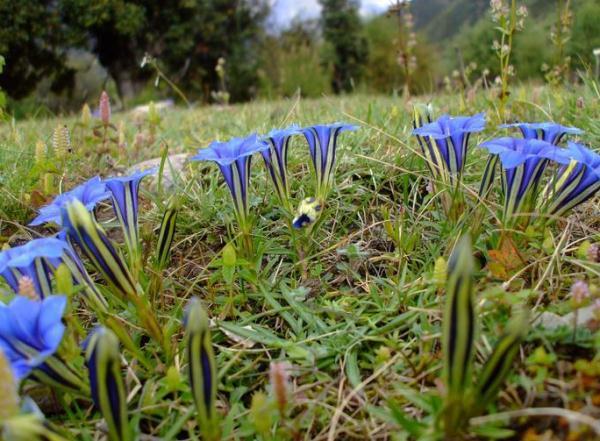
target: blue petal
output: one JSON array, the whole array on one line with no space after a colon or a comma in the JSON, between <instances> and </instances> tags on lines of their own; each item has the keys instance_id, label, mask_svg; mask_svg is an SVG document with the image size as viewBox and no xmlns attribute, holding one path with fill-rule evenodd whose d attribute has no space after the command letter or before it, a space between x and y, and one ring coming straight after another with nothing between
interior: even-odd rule
<instances>
[{"instance_id":1,"label":"blue petal","mask_svg":"<svg viewBox=\"0 0 600 441\"><path fill-rule=\"evenodd\" d=\"M527 160L527 156L517 152L511 151L506 151L499 154L502 164L505 169L510 169L518 166L522 164Z\"/></svg>"},{"instance_id":2,"label":"blue petal","mask_svg":"<svg viewBox=\"0 0 600 441\"><path fill-rule=\"evenodd\" d=\"M34 239L21 246L13 248L13 256L6 264L11 267L25 267L31 265L35 259L40 257L49 258L61 258L66 247L64 242L54 238L42 238L40 239Z\"/></svg>"},{"instance_id":3,"label":"blue petal","mask_svg":"<svg viewBox=\"0 0 600 441\"><path fill-rule=\"evenodd\" d=\"M520 131L525 139L540 139L553 144L557 144L564 135L568 134L575 135L582 134L583 131L575 127L568 127L552 122L542 122L540 123L517 123L500 125L499 127L504 128L517 127Z\"/></svg>"},{"instance_id":4,"label":"blue petal","mask_svg":"<svg viewBox=\"0 0 600 441\"><path fill-rule=\"evenodd\" d=\"M255 153L265 150L269 148L268 144L258 139L257 134L253 134L245 138L233 138L225 142L213 141L207 148L198 150L198 154L189 159L196 161L213 161L224 166L229 165L238 159L245 156L249 156Z\"/></svg>"},{"instance_id":5,"label":"blue petal","mask_svg":"<svg viewBox=\"0 0 600 441\"><path fill-rule=\"evenodd\" d=\"M108 186L112 183L118 182L124 184L131 182L138 182L148 175L156 173L156 171L159 169L156 167L141 171L137 171L130 175L113 177L107 178L104 183Z\"/></svg>"},{"instance_id":6,"label":"blue petal","mask_svg":"<svg viewBox=\"0 0 600 441\"><path fill-rule=\"evenodd\" d=\"M445 138L467 133L479 132L485 129L485 117L483 113L480 113L472 116L462 116L452 117L446 114L442 115L435 121L417 128L413 130L412 134L420 136L428 136L437 139Z\"/></svg>"},{"instance_id":7,"label":"blue petal","mask_svg":"<svg viewBox=\"0 0 600 441\"><path fill-rule=\"evenodd\" d=\"M600 166L600 155L584 146L584 145L572 142L568 142L568 147L565 153L569 158L576 160L580 162L593 169L598 169Z\"/></svg>"},{"instance_id":8,"label":"blue petal","mask_svg":"<svg viewBox=\"0 0 600 441\"><path fill-rule=\"evenodd\" d=\"M49 204L43 207L39 211L39 215L29 224L33 226L40 225L49 222L53 222L61 226L61 208L65 206L69 201L78 200L82 202L88 210L92 210L98 202L109 198L110 194L106 189L105 185L98 176L96 176L69 191L59 195Z\"/></svg>"},{"instance_id":9,"label":"blue petal","mask_svg":"<svg viewBox=\"0 0 600 441\"><path fill-rule=\"evenodd\" d=\"M38 332L44 344L44 347L53 352L55 352L61 342L65 329L62 319L67 302L66 296L56 295L54 296L49 296L44 299L39 318L37 323L38 327Z\"/></svg>"}]
</instances>

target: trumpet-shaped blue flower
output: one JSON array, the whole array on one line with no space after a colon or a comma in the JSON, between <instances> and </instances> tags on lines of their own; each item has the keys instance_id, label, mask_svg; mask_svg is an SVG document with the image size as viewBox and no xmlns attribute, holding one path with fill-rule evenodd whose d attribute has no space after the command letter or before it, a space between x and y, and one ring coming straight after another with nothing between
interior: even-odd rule
<instances>
[{"instance_id":1,"label":"trumpet-shaped blue flower","mask_svg":"<svg viewBox=\"0 0 600 441\"><path fill-rule=\"evenodd\" d=\"M505 137L483 142L480 146L488 150L491 155L497 155L503 168L502 182L505 201L504 206L504 218L507 222L515 213L533 208L537 195L537 191L541 177L549 161L565 164L569 161L563 150L545 141L534 139L524 139Z\"/></svg>"},{"instance_id":2,"label":"trumpet-shaped blue flower","mask_svg":"<svg viewBox=\"0 0 600 441\"><path fill-rule=\"evenodd\" d=\"M104 181L111 195L114 210L123 230L126 244L129 251L132 267L136 268L140 257L138 227L138 196L141 180L145 177L156 172L155 168L139 172L127 176L110 178Z\"/></svg>"},{"instance_id":3,"label":"trumpet-shaped blue flower","mask_svg":"<svg viewBox=\"0 0 600 441\"><path fill-rule=\"evenodd\" d=\"M304 128L301 130L307 141L311 158L314 168L317 182L316 195L317 199L325 200L333 182L333 177L335 165L338 135L342 132L356 130L358 126L339 122L327 125L316 125Z\"/></svg>"},{"instance_id":4,"label":"trumpet-shaped blue flower","mask_svg":"<svg viewBox=\"0 0 600 441\"><path fill-rule=\"evenodd\" d=\"M279 129L273 130L263 138L269 144L269 149L262 150L261 153L274 185L281 203L288 209L290 208L289 203L289 185L287 177L288 153L289 144L292 136L301 133L298 125L293 125L283 129Z\"/></svg>"},{"instance_id":5,"label":"trumpet-shaped blue flower","mask_svg":"<svg viewBox=\"0 0 600 441\"><path fill-rule=\"evenodd\" d=\"M30 278L33 282L36 293L40 298L44 298L52 293L51 280L51 275L55 266L59 264L65 250L66 246L64 242L55 238L41 238L39 239L34 239L23 245L19 246L0 252L0 274L6 281L14 292L18 293L18 280L24 276Z\"/></svg>"},{"instance_id":6,"label":"trumpet-shaped blue flower","mask_svg":"<svg viewBox=\"0 0 600 441\"><path fill-rule=\"evenodd\" d=\"M504 128L516 127L521 131L522 135L525 139L537 139L545 141L555 145L558 145L565 135L577 135L583 133L583 131L575 127L567 127L551 122L543 122L541 123L517 123L500 125L499 127Z\"/></svg>"},{"instance_id":7,"label":"trumpet-shaped blue flower","mask_svg":"<svg viewBox=\"0 0 600 441\"><path fill-rule=\"evenodd\" d=\"M545 212L552 215L561 216L571 209L592 197L600 188L600 155L584 146L580 144L569 142L568 147L564 152L565 156L569 158L570 162L559 169L555 177L549 183L544 193L545 199L544 203Z\"/></svg>"},{"instance_id":8,"label":"trumpet-shaped blue flower","mask_svg":"<svg viewBox=\"0 0 600 441\"><path fill-rule=\"evenodd\" d=\"M39 210L39 214L29 225L35 226L50 222L61 225L61 210L69 201L78 200L90 211L94 209L98 202L108 199L111 195L107 190L105 183L97 176L96 176L69 191L59 195L49 204L43 207Z\"/></svg>"},{"instance_id":9,"label":"trumpet-shaped blue flower","mask_svg":"<svg viewBox=\"0 0 600 441\"><path fill-rule=\"evenodd\" d=\"M237 219L242 228L247 228L246 221L248 217L248 190L250 175L251 156L255 153L269 149L269 145L259 139L255 133L245 138L233 138L225 142L213 141L208 148L198 150L198 154L191 158L191 160L200 161L212 161L217 163L219 167L232 196Z\"/></svg>"},{"instance_id":10,"label":"trumpet-shaped blue flower","mask_svg":"<svg viewBox=\"0 0 600 441\"><path fill-rule=\"evenodd\" d=\"M60 344L66 327L62 322L62 318L66 305L66 296L49 296L41 301L35 301L23 296L17 296L7 305L0 303L0 347L9 360L16 377L20 380L26 377L34 369L43 366L46 360L56 352Z\"/></svg>"},{"instance_id":11,"label":"trumpet-shaped blue flower","mask_svg":"<svg viewBox=\"0 0 600 441\"><path fill-rule=\"evenodd\" d=\"M472 116L464 116L452 117L448 115L443 115L435 121L414 129L412 133L421 139L425 146L426 158L431 169L436 170L435 177L442 181L451 183L460 178L464 169L470 134L484 130L485 126L485 118L483 112Z\"/></svg>"}]
</instances>

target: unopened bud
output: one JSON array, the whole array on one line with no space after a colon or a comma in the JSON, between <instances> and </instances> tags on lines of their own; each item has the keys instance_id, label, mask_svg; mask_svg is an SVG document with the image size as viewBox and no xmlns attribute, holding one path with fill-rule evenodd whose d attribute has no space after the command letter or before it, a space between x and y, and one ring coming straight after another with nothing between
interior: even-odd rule
<instances>
[{"instance_id":1,"label":"unopened bud","mask_svg":"<svg viewBox=\"0 0 600 441\"><path fill-rule=\"evenodd\" d=\"M89 106L86 102L82 107L81 116L81 123L84 127L88 127L91 123L92 117L91 111Z\"/></svg>"},{"instance_id":2,"label":"unopened bud","mask_svg":"<svg viewBox=\"0 0 600 441\"><path fill-rule=\"evenodd\" d=\"M125 126L124 121L121 121L118 126L118 144L119 148L124 148L126 147Z\"/></svg>"},{"instance_id":3,"label":"unopened bud","mask_svg":"<svg viewBox=\"0 0 600 441\"><path fill-rule=\"evenodd\" d=\"M46 159L47 151L46 145L42 140L38 140L36 143L35 148L35 159L36 163L40 163Z\"/></svg>"},{"instance_id":4,"label":"unopened bud","mask_svg":"<svg viewBox=\"0 0 600 441\"><path fill-rule=\"evenodd\" d=\"M586 253L589 260L596 263L600 263L600 246L597 244L591 244L588 248Z\"/></svg>"},{"instance_id":5,"label":"unopened bud","mask_svg":"<svg viewBox=\"0 0 600 441\"><path fill-rule=\"evenodd\" d=\"M280 414L284 414L288 402L289 388L289 371L291 368L290 364L286 362L272 362L270 365L270 375L269 373L271 389L275 397Z\"/></svg>"},{"instance_id":6,"label":"unopened bud","mask_svg":"<svg viewBox=\"0 0 600 441\"><path fill-rule=\"evenodd\" d=\"M444 257L439 256L436 260L434 264L433 277L433 281L437 289L441 289L445 286L447 278L447 263Z\"/></svg>"},{"instance_id":7,"label":"unopened bud","mask_svg":"<svg viewBox=\"0 0 600 441\"><path fill-rule=\"evenodd\" d=\"M576 307L581 306L590 295L589 287L586 282L580 280L576 282L571 286L571 294L572 300Z\"/></svg>"},{"instance_id":8,"label":"unopened bud","mask_svg":"<svg viewBox=\"0 0 600 441\"><path fill-rule=\"evenodd\" d=\"M106 126L110 125L111 111L110 102L108 94L104 91L103 91L100 98L99 107L100 118L103 124Z\"/></svg>"}]
</instances>

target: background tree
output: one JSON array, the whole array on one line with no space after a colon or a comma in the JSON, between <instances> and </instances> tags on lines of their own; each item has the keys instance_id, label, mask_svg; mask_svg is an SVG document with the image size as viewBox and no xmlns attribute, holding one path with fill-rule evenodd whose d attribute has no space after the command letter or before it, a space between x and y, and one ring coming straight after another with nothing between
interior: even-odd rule
<instances>
[{"instance_id":1,"label":"background tree","mask_svg":"<svg viewBox=\"0 0 600 441\"><path fill-rule=\"evenodd\" d=\"M105 67L109 74L115 82L120 98L130 98L143 86L143 81L149 77L149 73L143 73L140 68L140 63L143 53L149 42L145 37L150 24L149 15L153 11L146 8L142 1L112 0L107 0L100 2L91 2L84 0L60 0L61 13L65 24L75 46L85 48L96 55L101 65Z\"/></svg>"},{"instance_id":2,"label":"background tree","mask_svg":"<svg viewBox=\"0 0 600 441\"><path fill-rule=\"evenodd\" d=\"M365 25L365 33L369 47L368 61L364 69L364 76L369 80L366 85L368 90L380 93L386 93L401 92L406 82L404 67L398 63L397 47L396 40L398 36L398 27L395 17L382 15L371 18ZM433 85L436 67L432 48L417 35L415 46L413 50L416 62L416 66L412 73L412 80L410 86L410 93L420 93L431 90Z\"/></svg>"},{"instance_id":3,"label":"background tree","mask_svg":"<svg viewBox=\"0 0 600 441\"><path fill-rule=\"evenodd\" d=\"M67 35L61 22L60 12L55 1L25 0L18 1L10 0L0 0L0 53L4 56L6 64L3 72L0 76L0 86L12 99L19 99L28 95L42 79L50 80L52 90L57 91L67 88L72 85L74 72L65 65L66 55L65 49L68 45Z\"/></svg>"},{"instance_id":4,"label":"background tree","mask_svg":"<svg viewBox=\"0 0 600 441\"><path fill-rule=\"evenodd\" d=\"M267 36L262 47L260 65L260 92L263 97L272 99L283 96L287 97L292 96L299 90L303 97L317 97L330 92L332 75L331 63L326 64L321 62L320 52L323 44L319 38L319 22L315 21L295 21L289 28L277 35Z\"/></svg>"},{"instance_id":5,"label":"background tree","mask_svg":"<svg viewBox=\"0 0 600 441\"><path fill-rule=\"evenodd\" d=\"M579 6L573 5L574 17L571 37L569 41L569 53L571 57L573 65L578 68L591 67L593 71L594 61L593 50L600 47L600 4L595 0L587 0Z\"/></svg>"},{"instance_id":6,"label":"background tree","mask_svg":"<svg viewBox=\"0 0 600 441\"><path fill-rule=\"evenodd\" d=\"M265 0L206 0L200 1L110 0L94 3L83 0L61 0L64 21L74 35L79 36L78 44L87 48L97 55L100 62L108 71L117 84L120 95L129 98L139 91L152 72L140 70L140 62L146 52L159 60L167 75L189 94L206 100L217 87L218 78L214 69L220 57L226 58L229 70L229 90L234 101L251 98L257 82L256 70L257 48L261 38L261 25L268 11Z\"/></svg>"},{"instance_id":7,"label":"background tree","mask_svg":"<svg viewBox=\"0 0 600 441\"><path fill-rule=\"evenodd\" d=\"M368 58L367 42L362 33L362 27L358 12L357 2L353 0L319 0L322 7L321 20L324 38L330 47L330 53L326 54L325 61L333 61L333 73L332 84L333 90L337 93L344 91L351 91L353 87L361 78L364 65Z\"/></svg>"}]
</instances>

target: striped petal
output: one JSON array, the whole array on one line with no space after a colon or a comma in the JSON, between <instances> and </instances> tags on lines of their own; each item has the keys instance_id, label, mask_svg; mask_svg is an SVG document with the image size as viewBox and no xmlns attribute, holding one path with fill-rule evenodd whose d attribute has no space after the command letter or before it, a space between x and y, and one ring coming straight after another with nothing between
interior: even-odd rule
<instances>
[{"instance_id":1,"label":"striped petal","mask_svg":"<svg viewBox=\"0 0 600 441\"><path fill-rule=\"evenodd\" d=\"M134 280L121 255L113 245L102 228L79 201L72 201L63 210L62 218L63 224L70 239L75 242L116 294L124 298L135 296L137 292Z\"/></svg>"},{"instance_id":2,"label":"striped petal","mask_svg":"<svg viewBox=\"0 0 600 441\"><path fill-rule=\"evenodd\" d=\"M337 139L340 133L349 130L356 130L357 126L341 123L326 125L317 125L301 129L307 141L309 147L309 151L314 168L317 184L317 198L325 200L333 181L333 174L335 167L337 144Z\"/></svg>"}]
</instances>

